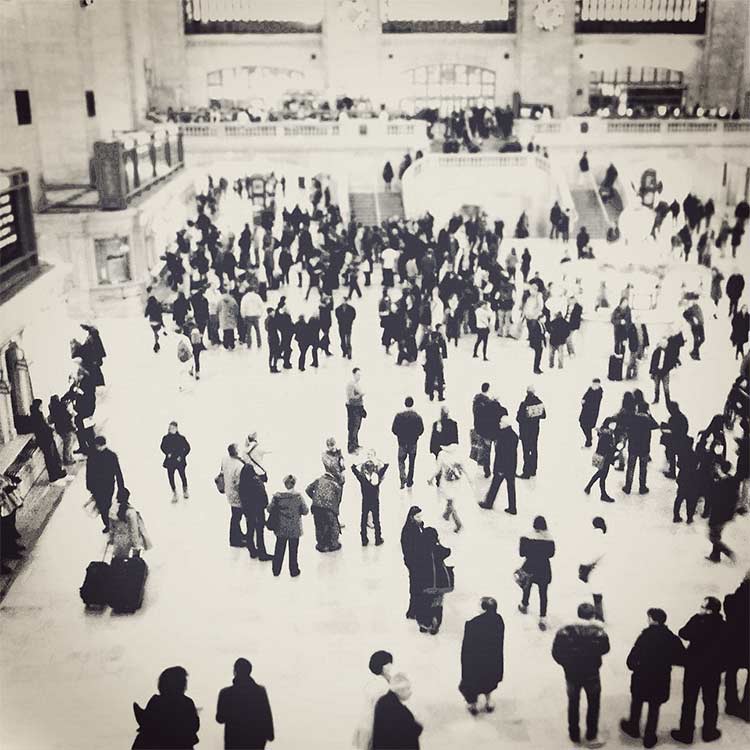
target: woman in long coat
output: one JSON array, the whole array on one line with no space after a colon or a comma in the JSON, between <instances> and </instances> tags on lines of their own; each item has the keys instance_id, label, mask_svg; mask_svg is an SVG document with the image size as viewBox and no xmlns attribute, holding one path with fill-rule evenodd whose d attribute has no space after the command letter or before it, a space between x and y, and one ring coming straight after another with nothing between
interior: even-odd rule
<instances>
[{"instance_id":1,"label":"woman in long coat","mask_svg":"<svg viewBox=\"0 0 750 750\"><path fill-rule=\"evenodd\" d=\"M555 544L548 532L546 520L543 516L537 516L533 523L534 533L531 537L521 536L519 547L519 556L526 558L521 568L529 577L524 586L522 601L518 608L521 613L526 614L532 586L536 584L539 592L540 608L539 630L546 630L547 594L547 589L552 577L551 572L550 558L555 555Z\"/></svg>"},{"instance_id":2,"label":"woman in long coat","mask_svg":"<svg viewBox=\"0 0 750 750\"><path fill-rule=\"evenodd\" d=\"M338 516L342 495L342 485L336 477L327 471L324 475L315 480L306 488L305 492L312 501L312 512L315 525L316 537L316 549L320 552L330 552L342 549L339 541L340 527Z\"/></svg>"},{"instance_id":3,"label":"woman in long coat","mask_svg":"<svg viewBox=\"0 0 750 750\"><path fill-rule=\"evenodd\" d=\"M424 523L421 517L421 508L413 505L409 510L401 534L401 544L404 563L407 568L409 576L409 605L406 615L406 619L416 619L416 608L415 601L417 592L414 572L417 563L419 546L424 527Z\"/></svg>"},{"instance_id":4,"label":"woman in long coat","mask_svg":"<svg viewBox=\"0 0 750 750\"><path fill-rule=\"evenodd\" d=\"M229 444L227 451L227 455L223 458L221 466L221 474L224 479L224 491L231 510L229 533L229 544L233 547L240 547L245 546L245 539L240 524L243 514L242 504L239 491L240 476L244 463L239 457L236 444Z\"/></svg>"},{"instance_id":5,"label":"woman in long coat","mask_svg":"<svg viewBox=\"0 0 750 750\"><path fill-rule=\"evenodd\" d=\"M503 679L504 669L504 623L501 616L497 613L497 602L494 598L484 597L480 603L483 613L466 622L461 652L461 679L459 690L467 702L470 713L475 716L479 710L477 705L479 696L484 694L485 700L484 710L490 713L495 710L491 698L491 694Z\"/></svg>"},{"instance_id":6,"label":"woman in long coat","mask_svg":"<svg viewBox=\"0 0 750 750\"><path fill-rule=\"evenodd\" d=\"M748 336L750 332L750 318L747 305L742 305L738 312L736 312L731 321L732 328L731 337L731 342L735 348L736 352L736 359L744 355L744 348L748 341Z\"/></svg>"},{"instance_id":7,"label":"woman in long coat","mask_svg":"<svg viewBox=\"0 0 750 750\"><path fill-rule=\"evenodd\" d=\"M220 331L222 331L224 348L234 349L234 332L238 325L239 309L238 303L230 293L224 293L220 299L217 308L218 321Z\"/></svg>"},{"instance_id":8,"label":"woman in long coat","mask_svg":"<svg viewBox=\"0 0 750 750\"><path fill-rule=\"evenodd\" d=\"M199 717L192 699L185 695L187 687L187 671L182 667L172 667L163 671L159 678L158 686L159 694L151 697L144 710L134 703L134 711L139 727L138 734L132 748L136 750L191 750L199 741L197 735L200 725Z\"/></svg>"},{"instance_id":9,"label":"woman in long coat","mask_svg":"<svg viewBox=\"0 0 750 750\"><path fill-rule=\"evenodd\" d=\"M423 531L418 548L416 561L413 572L414 586L417 593L415 600L415 612L420 632L436 635L442 622L444 594L453 590L453 583L444 561L451 553L451 549L441 546L436 529L429 527Z\"/></svg>"}]
</instances>

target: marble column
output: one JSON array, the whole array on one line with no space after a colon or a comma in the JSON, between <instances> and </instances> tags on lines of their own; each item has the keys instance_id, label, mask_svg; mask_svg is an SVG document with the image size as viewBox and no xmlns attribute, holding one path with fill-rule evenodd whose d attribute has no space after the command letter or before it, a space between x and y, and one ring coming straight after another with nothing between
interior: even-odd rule
<instances>
[{"instance_id":1,"label":"marble column","mask_svg":"<svg viewBox=\"0 0 750 750\"><path fill-rule=\"evenodd\" d=\"M519 92L523 102L549 104L553 106L555 118L570 115L574 96L573 65L575 50L575 0L559 0L558 4L563 10L561 22L552 30L544 30L538 27L534 12L541 3L537 0L521 0L517 5L516 55Z\"/></svg>"}]
</instances>

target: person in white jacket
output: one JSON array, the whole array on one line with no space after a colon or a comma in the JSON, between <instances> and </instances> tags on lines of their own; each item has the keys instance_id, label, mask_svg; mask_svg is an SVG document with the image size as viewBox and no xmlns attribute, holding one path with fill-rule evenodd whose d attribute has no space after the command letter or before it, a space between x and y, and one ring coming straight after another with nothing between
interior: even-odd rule
<instances>
[{"instance_id":1,"label":"person in white jacket","mask_svg":"<svg viewBox=\"0 0 750 750\"><path fill-rule=\"evenodd\" d=\"M483 361L488 361L487 352L488 339L494 317L489 300L485 300L477 309L475 314L476 318L476 330L477 338L474 346L473 357L477 358L480 344L482 345L483 355Z\"/></svg>"},{"instance_id":2,"label":"person in white jacket","mask_svg":"<svg viewBox=\"0 0 750 750\"><path fill-rule=\"evenodd\" d=\"M435 474L428 480L430 484L436 483L438 495L445 503L445 509L442 516L446 521L452 519L455 525L453 532L457 533L462 529L463 525L456 511L455 503L461 489L469 481L466 469L458 457L456 444L442 446L437 458L437 469Z\"/></svg>"},{"instance_id":3,"label":"person in white jacket","mask_svg":"<svg viewBox=\"0 0 750 750\"><path fill-rule=\"evenodd\" d=\"M265 306L261 297L257 292L250 290L243 295L240 306L240 313L243 320L247 347L252 349L252 332L255 331L256 339L258 348L261 348L262 342L260 328L260 320L265 310Z\"/></svg>"},{"instance_id":4,"label":"person in white jacket","mask_svg":"<svg viewBox=\"0 0 750 750\"><path fill-rule=\"evenodd\" d=\"M602 517L598 516L592 519L592 530L590 534L583 561L579 567L579 579L587 586L594 603L595 617L599 622L604 622L603 599L603 593L607 572L607 559L606 552L609 541L606 537L608 529L605 521Z\"/></svg>"}]
</instances>

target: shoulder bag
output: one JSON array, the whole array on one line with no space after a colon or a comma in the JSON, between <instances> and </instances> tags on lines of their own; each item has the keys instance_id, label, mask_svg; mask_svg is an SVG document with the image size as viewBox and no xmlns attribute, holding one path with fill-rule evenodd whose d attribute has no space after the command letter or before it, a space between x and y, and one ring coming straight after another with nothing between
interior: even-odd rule
<instances>
[{"instance_id":1,"label":"shoulder bag","mask_svg":"<svg viewBox=\"0 0 750 750\"><path fill-rule=\"evenodd\" d=\"M224 472L220 472L214 479L215 484L217 489L220 494L225 494L225 479L223 473Z\"/></svg>"}]
</instances>

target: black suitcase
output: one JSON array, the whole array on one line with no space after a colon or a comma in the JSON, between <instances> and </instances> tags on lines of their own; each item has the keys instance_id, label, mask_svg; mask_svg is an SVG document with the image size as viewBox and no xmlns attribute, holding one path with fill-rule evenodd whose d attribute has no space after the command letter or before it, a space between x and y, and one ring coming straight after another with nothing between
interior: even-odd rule
<instances>
[{"instance_id":1,"label":"black suitcase","mask_svg":"<svg viewBox=\"0 0 750 750\"><path fill-rule=\"evenodd\" d=\"M109 600L111 573L111 569L109 563L98 561L93 561L87 566L85 580L79 590L81 598L86 607L97 608L103 608L108 604Z\"/></svg>"},{"instance_id":2,"label":"black suitcase","mask_svg":"<svg viewBox=\"0 0 750 750\"><path fill-rule=\"evenodd\" d=\"M139 557L131 558L113 561L111 568L111 581L109 595L109 603L113 612L119 614L134 613L141 607L144 595L145 583L148 573L148 569L144 560Z\"/></svg>"},{"instance_id":3,"label":"black suitcase","mask_svg":"<svg viewBox=\"0 0 750 750\"><path fill-rule=\"evenodd\" d=\"M608 379L612 381L622 381L623 377L623 368L624 356L614 354L609 357L608 374Z\"/></svg>"}]
</instances>

